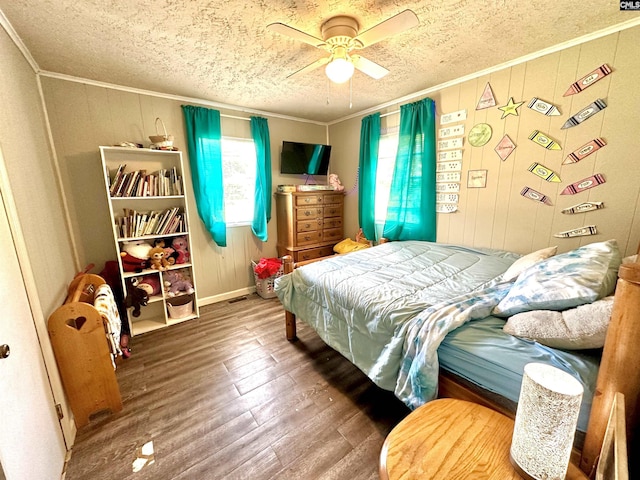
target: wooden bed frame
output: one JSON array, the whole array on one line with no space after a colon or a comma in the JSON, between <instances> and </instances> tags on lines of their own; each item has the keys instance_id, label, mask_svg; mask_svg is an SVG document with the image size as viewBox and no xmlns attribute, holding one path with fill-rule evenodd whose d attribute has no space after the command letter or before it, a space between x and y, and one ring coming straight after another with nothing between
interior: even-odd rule
<instances>
[{"instance_id":1,"label":"wooden bed frame","mask_svg":"<svg viewBox=\"0 0 640 480\"><path fill-rule=\"evenodd\" d=\"M634 441L632 435L639 426L640 420L636 407L640 398L640 263L622 264L619 270L611 321L609 326L598 375L588 426L579 460L580 469L593 478L603 443L613 402L617 391L624 395L626 416L627 436L629 441ZM454 376L441 372L439 379L439 396L457 398L482 404L511 417L515 417L515 411L508 405L502 403L460 382ZM286 339L290 341L296 340L296 316L292 313L285 310ZM290 273L296 268L322 259L317 259L295 263L292 257L284 256L284 273Z\"/></svg>"}]
</instances>

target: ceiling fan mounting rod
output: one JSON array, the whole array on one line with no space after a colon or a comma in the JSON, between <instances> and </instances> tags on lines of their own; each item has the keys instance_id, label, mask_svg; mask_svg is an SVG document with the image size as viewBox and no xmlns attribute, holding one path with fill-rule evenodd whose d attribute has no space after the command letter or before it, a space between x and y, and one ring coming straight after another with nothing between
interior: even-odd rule
<instances>
[{"instance_id":1,"label":"ceiling fan mounting rod","mask_svg":"<svg viewBox=\"0 0 640 480\"><path fill-rule=\"evenodd\" d=\"M359 27L357 20L352 17L342 15L331 18L322 24L321 30L322 34L322 39L328 44L334 46L338 45L343 46L349 50L362 47L362 45L358 45L358 41L354 40L358 33Z\"/></svg>"}]
</instances>

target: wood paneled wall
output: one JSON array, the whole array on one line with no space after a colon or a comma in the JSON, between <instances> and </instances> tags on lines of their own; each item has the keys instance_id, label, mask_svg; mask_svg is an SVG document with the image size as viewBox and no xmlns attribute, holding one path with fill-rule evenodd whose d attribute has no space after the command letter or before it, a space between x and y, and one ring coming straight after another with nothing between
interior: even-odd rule
<instances>
[{"instance_id":1,"label":"wood paneled wall","mask_svg":"<svg viewBox=\"0 0 640 480\"><path fill-rule=\"evenodd\" d=\"M637 133L640 92L637 81L640 76L640 59L635 50L640 41L640 27L634 27L431 93L439 115L465 109L467 113L465 128L461 190L457 213L438 215L438 242L503 249L525 253L550 245L558 245L560 251L566 251L588 243L616 238L624 255L634 253L640 240L640 137ZM334 171L346 179L353 179L357 171L360 117L330 126L330 139L340 160L332 163ZM562 97L571 84L604 63L612 67L613 73L576 95ZM576 127L560 129L567 119L598 98L604 99L608 107ZM578 163L561 165L568 154L598 136L607 141L607 146ZM601 172L606 178L605 184L575 195L559 195L566 185ZM473 147L467 143L467 133L476 123L488 123L493 128L493 137L484 147ZM354 235L357 228L357 194L347 196L345 219L347 234ZM562 116L545 116L526 107L533 96L558 106ZM574 215L561 214L562 209L586 201L604 201L605 209ZM597 225L598 235L567 239L555 238L552 234L592 224ZM535 161L559 173L562 183L548 183L527 170ZM562 151L546 150L528 139L533 130L540 130L562 145ZM500 159L493 149L506 133L518 146L505 162ZM467 188L467 172L479 169L488 169L487 188ZM496 107L476 111L477 103L487 83L491 84L497 103ZM520 196L520 192L526 185L548 196L552 205L545 205ZM519 116L510 115L503 119L497 107L506 105L511 97L517 102L526 102L518 110ZM383 124L397 123L398 113L383 118ZM399 110L397 105L387 108L386 112Z\"/></svg>"}]
</instances>

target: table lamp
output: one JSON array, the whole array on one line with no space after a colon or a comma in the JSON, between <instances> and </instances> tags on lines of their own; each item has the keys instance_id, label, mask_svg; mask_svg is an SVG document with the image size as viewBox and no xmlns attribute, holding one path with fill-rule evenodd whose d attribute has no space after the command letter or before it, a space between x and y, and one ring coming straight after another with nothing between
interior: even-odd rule
<instances>
[{"instance_id":1,"label":"table lamp","mask_svg":"<svg viewBox=\"0 0 640 480\"><path fill-rule=\"evenodd\" d=\"M555 367L539 363L530 363L524 366L524 373L516 415L510 455L511 462L519 474L525 479L548 480L561 480L565 478L570 459L583 392L583 387L580 382L567 373Z\"/></svg>"}]
</instances>

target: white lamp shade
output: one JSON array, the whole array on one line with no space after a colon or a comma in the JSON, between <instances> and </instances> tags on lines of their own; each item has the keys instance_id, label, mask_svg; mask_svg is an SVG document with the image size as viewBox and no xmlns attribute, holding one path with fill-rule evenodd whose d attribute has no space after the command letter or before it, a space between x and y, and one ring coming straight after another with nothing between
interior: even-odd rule
<instances>
[{"instance_id":1,"label":"white lamp shade","mask_svg":"<svg viewBox=\"0 0 640 480\"><path fill-rule=\"evenodd\" d=\"M325 68L325 72L328 78L335 83L343 83L349 80L352 76L354 72L354 65L348 60L344 58L334 58Z\"/></svg>"},{"instance_id":2,"label":"white lamp shade","mask_svg":"<svg viewBox=\"0 0 640 480\"><path fill-rule=\"evenodd\" d=\"M552 480L565 478L570 459L584 387L573 377L567 373L552 366L539 363L529 363L524 368L524 373L516 416L510 454L512 462L520 474L527 478Z\"/></svg>"}]
</instances>

